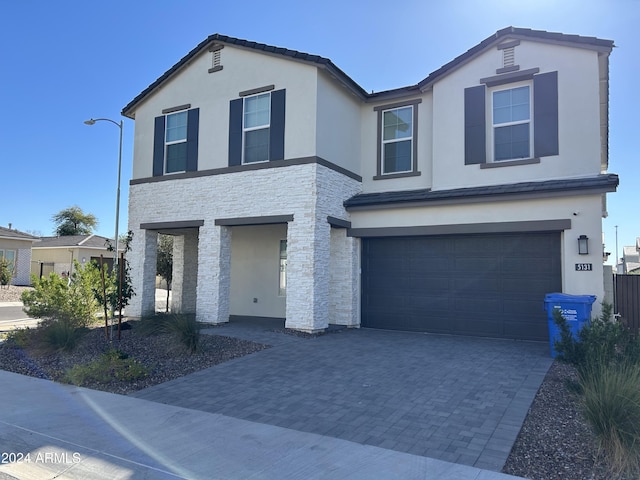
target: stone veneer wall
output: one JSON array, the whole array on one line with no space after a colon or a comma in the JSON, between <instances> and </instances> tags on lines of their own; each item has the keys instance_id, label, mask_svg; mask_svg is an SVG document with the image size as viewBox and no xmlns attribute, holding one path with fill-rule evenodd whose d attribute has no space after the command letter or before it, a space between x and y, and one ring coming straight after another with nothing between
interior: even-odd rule
<instances>
[{"instance_id":1,"label":"stone veneer wall","mask_svg":"<svg viewBox=\"0 0 640 480\"><path fill-rule=\"evenodd\" d=\"M361 182L316 163L277 168L247 171L185 179L136 184L130 187L129 206L129 227L134 233L131 269L133 285L137 295L133 297L129 310L134 316L146 313L149 303L144 297L149 296L149 278L155 278L155 252L150 252L151 244L143 240L151 233L140 230L140 223L170 222L196 220L204 221L198 232L197 255L198 261L196 315L199 320L214 323L227 322L229 314L230 264L232 227L215 226L215 219L285 215L294 215L294 220L288 224L287 327L308 331L315 331L326 328L329 320L330 304L330 284L346 286L352 292L357 282L357 268L346 269L342 279L330 276L331 229L326 216L349 220L342 202L361 191ZM341 312L344 321L354 325L359 321L357 311L353 311L359 300L357 293L351 304L351 313ZM340 249L353 252L358 240L344 236L337 244L343 243ZM150 261L138 257L153 255L153 268Z\"/></svg>"},{"instance_id":2,"label":"stone veneer wall","mask_svg":"<svg viewBox=\"0 0 640 480\"><path fill-rule=\"evenodd\" d=\"M27 249L19 249L17 252L16 267L15 276L12 280L13 285L26 286L31 284L30 280L31 258L31 249L29 248Z\"/></svg>"}]
</instances>

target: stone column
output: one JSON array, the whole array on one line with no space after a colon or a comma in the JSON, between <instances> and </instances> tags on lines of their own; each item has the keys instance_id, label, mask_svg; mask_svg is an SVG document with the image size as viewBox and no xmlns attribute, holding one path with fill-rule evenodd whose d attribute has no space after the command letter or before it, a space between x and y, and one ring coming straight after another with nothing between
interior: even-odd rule
<instances>
[{"instance_id":1,"label":"stone column","mask_svg":"<svg viewBox=\"0 0 640 480\"><path fill-rule=\"evenodd\" d=\"M329 314L329 287L330 225L326 222L310 216L296 215L293 222L289 222L287 237L287 290L286 313L286 327L311 333L323 330L328 327Z\"/></svg>"},{"instance_id":2,"label":"stone column","mask_svg":"<svg viewBox=\"0 0 640 480\"><path fill-rule=\"evenodd\" d=\"M172 312L179 313L192 314L196 312L196 299L198 264L198 230L196 229L184 235L174 236L173 253L172 292L171 308Z\"/></svg>"},{"instance_id":3,"label":"stone column","mask_svg":"<svg viewBox=\"0 0 640 480\"><path fill-rule=\"evenodd\" d=\"M343 228L331 228L330 268L330 290L329 313L329 323L334 324L355 327L360 325L360 311L359 294L360 288L359 273L360 269L359 252L359 239L347 236L347 230Z\"/></svg>"},{"instance_id":4,"label":"stone column","mask_svg":"<svg viewBox=\"0 0 640 480\"><path fill-rule=\"evenodd\" d=\"M157 232L150 230L138 230L134 235L132 242L132 251L126 255L127 261L129 262L132 285L135 293L126 309L128 316L137 317L155 313L155 288L156 268L157 246Z\"/></svg>"},{"instance_id":5,"label":"stone column","mask_svg":"<svg viewBox=\"0 0 640 480\"><path fill-rule=\"evenodd\" d=\"M231 227L219 226L211 224L206 224L199 230L198 243L198 256L199 262L197 276L196 319L201 322L218 324L229 322L229 304L231 269Z\"/></svg>"}]
</instances>

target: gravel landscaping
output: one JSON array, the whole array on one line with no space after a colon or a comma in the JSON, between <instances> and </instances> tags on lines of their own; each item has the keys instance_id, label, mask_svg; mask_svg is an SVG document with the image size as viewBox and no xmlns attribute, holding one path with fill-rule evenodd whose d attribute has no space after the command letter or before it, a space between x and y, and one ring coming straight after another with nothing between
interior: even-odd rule
<instances>
[{"instance_id":1,"label":"gravel landscaping","mask_svg":"<svg viewBox=\"0 0 640 480\"><path fill-rule=\"evenodd\" d=\"M594 436L581 414L578 399L567 387L568 381L575 380L575 370L570 366L555 362L550 369L533 402L522 428L504 467L503 472L535 480L588 480L616 478L608 471L604 459L598 453ZM135 322L131 322L135 328L122 331L122 340L113 340L112 347L126 353L146 366L150 372L147 377L131 382L115 382L86 385L91 388L122 394L138 390L182 376L268 347L257 343L216 335L203 335L203 349L195 355L188 354L170 334L143 336L136 333ZM79 346L71 353L45 354L32 349L28 350L13 348L5 342L0 344L0 368L22 374L59 381L66 369L78 364L88 363L109 348L103 328L97 328L84 336ZM19 301L19 296L24 287L11 287L10 289L0 288L0 302Z\"/></svg>"}]
</instances>

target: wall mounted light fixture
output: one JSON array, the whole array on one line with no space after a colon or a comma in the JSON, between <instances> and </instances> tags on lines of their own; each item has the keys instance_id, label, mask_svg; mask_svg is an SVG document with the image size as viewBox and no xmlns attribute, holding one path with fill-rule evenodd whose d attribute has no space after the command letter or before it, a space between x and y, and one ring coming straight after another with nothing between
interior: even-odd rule
<instances>
[{"instance_id":1,"label":"wall mounted light fixture","mask_svg":"<svg viewBox=\"0 0 640 480\"><path fill-rule=\"evenodd\" d=\"M581 255L585 255L589 253L588 250L588 237L585 235L580 235L578 238L578 253Z\"/></svg>"}]
</instances>

